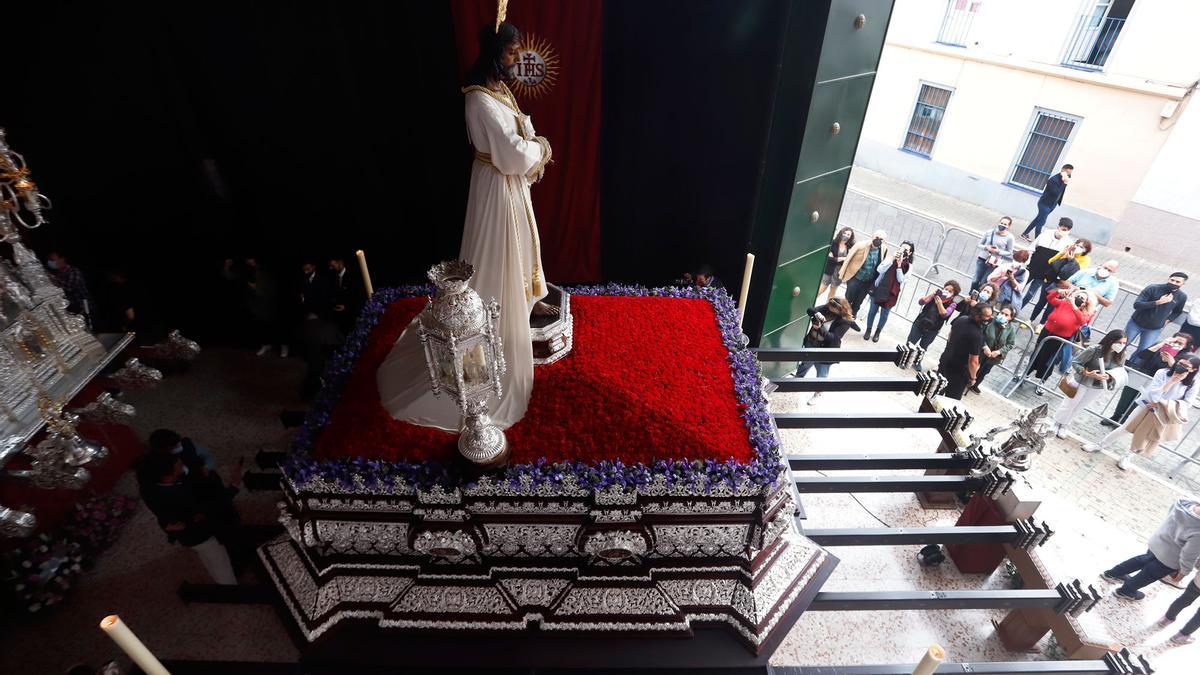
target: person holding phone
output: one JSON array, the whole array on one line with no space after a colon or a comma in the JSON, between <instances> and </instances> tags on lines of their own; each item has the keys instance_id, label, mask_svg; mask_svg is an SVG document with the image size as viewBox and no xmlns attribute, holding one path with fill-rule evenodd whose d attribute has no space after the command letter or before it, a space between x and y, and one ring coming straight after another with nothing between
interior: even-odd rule
<instances>
[{"instance_id":1,"label":"person holding phone","mask_svg":"<svg viewBox=\"0 0 1200 675\"><path fill-rule=\"evenodd\" d=\"M842 282L837 273L839 268L845 261L850 251L855 245L855 235L853 229L849 227L843 227L832 240L827 256L826 264L818 292L817 297L822 297L828 288L830 298L835 296Z\"/></svg>"},{"instance_id":2,"label":"person holding phone","mask_svg":"<svg viewBox=\"0 0 1200 675\"><path fill-rule=\"evenodd\" d=\"M1151 347L1138 351L1128 359L1129 365L1135 370L1152 378L1159 370L1172 368L1179 357L1190 352L1194 344L1190 334L1179 332ZM1140 392L1136 388L1125 386L1111 417L1100 420L1103 426L1114 428L1125 421L1126 416Z\"/></svg>"},{"instance_id":3,"label":"person holding phone","mask_svg":"<svg viewBox=\"0 0 1200 675\"><path fill-rule=\"evenodd\" d=\"M959 295L962 286L955 280L949 280L940 288L934 290L918 300L918 304L922 307L910 330L907 340L908 344L917 344L926 351L935 339L938 333L955 311L962 299ZM914 363L913 368L919 372L924 368L919 360Z\"/></svg>"},{"instance_id":4,"label":"person holding phone","mask_svg":"<svg viewBox=\"0 0 1200 675\"><path fill-rule=\"evenodd\" d=\"M1064 289L1050 292L1049 302L1053 309L1034 346L1034 356L1025 374L1035 374L1044 383L1052 370L1051 365L1061 349L1062 343L1049 339L1052 335L1068 342L1072 341L1077 331L1090 320L1095 311L1095 296L1088 291L1079 291L1074 293ZM1039 386L1035 393L1043 396L1044 390Z\"/></svg>"},{"instance_id":5,"label":"person holding phone","mask_svg":"<svg viewBox=\"0 0 1200 675\"><path fill-rule=\"evenodd\" d=\"M1003 216L999 221L995 229L984 234L977 246L977 257L975 274L971 286L971 290L975 290L983 284L991 272L1004 263L1012 260L1015 247L1015 240L1010 232L1012 220L1009 216Z\"/></svg>"},{"instance_id":6,"label":"person holding phone","mask_svg":"<svg viewBox=\"0 0 1200 675\"><path fill-rule=\"evenodd\" d=\"M1122 330L1112 330L1096 345L1083 350L1073 359L1070 370L1064 376L1077 386L1075 395L1062 401L1054 416L1054 432L1058 438L1066 438L1069 423L1103 392L1113 391L1126 380L1124 366L1127 338Z\"/></svg>"},{"instance_id":7,"label":"person holding phone","mask_svg":"<svg viewBox=\"0 0 1200 675\"><path fill-rule=\"evenodd\" d=\"M879 265L878 274L872 294L872 302L868 311L867 325L862 339L877 342L890 314L891 308L896 305L904 282L911 266L915 245L910 241L905 241L893 257ZM881 316L872 336L872 328L877 314Z\"/></svg>"},{"instance_id":8,"label":"person holding phone","mask_svg":"<svg viewBox=\"0 0 1200 675\"><path fill-rule=\"evenodd\" d=\"M1183 312L1188 296L1181 290L1189 276L1184 272L1173 272L1165 283L1146 286L1134 301L1134 312L1124 328L1131 344L1138 340L1139 345L1144 347L1154 345L1166 324L1177 319Z\"/></svg>"}]
</instances>

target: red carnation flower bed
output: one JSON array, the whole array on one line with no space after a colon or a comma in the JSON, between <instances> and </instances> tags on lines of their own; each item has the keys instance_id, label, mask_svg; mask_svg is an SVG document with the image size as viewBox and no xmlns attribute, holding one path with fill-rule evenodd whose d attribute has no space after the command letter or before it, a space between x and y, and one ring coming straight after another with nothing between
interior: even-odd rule
<instances>
[{"instance_id":1,"label":"red carnation flower bed","mask_svg":"<svg viewBox=\"0 0 1200 675\"><path fill-rule=\"evenodd\" d=\"M572 353L554 364L536 367L533 395L525 417L505 432L513 451L512 462L620 460L627 463L682 459L750 462L754 452L734 392L733 380L712 305L707 300L652 297L571 296L575 335ZM375 376L398 336L427 302L426 297L397 299L384 313L354 369L327 426L317 440L316 453L319 458L357 457L398 461L448 460L456 455L457 435L396 420L380 405Z\"/></svg>"}]
</instances>

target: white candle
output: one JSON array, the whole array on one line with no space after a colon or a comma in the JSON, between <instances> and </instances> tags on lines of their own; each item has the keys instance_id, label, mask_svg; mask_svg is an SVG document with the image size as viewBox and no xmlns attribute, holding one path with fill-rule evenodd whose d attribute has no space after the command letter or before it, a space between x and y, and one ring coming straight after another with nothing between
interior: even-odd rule
<instances>
[{"instance_id":1,"label":"white candle","mask_svg":"<svg viewBox=\"0 0 1200 675\"><path fill-rule=\"evenodd\" d=\"M943 648L936 644L930 646L922 659L914 670L912 675L932 675L945 658L946 654Z\"/></svg>"},{"instance_id":2,"label":"white candle","mask_svg":"<svg viewBox=\"0 0 1200 675\"><path fill-rule=\"evenodd\" d=\"M100 628L136 663L138 667L148 675L170 675L169 671L161 663L145 646L120 619L117 615L109 615L100 622Z\"/></svg>"},{"instance_id":3,"label":"white candle","mask_svg":"<svg viewBox=\"0 0 1200 675\"><path fill-rule=\"evenodd\" d=\"M365 258L364 250L357 250L356 253L367 297L370 298L373 294L373 287Z\"/></svg>"},{"instance_id":4,"label":"white candle","mask_svg":"<svg viewBox=\"0 0 1200 675\"><path fill-rule=\"evenodd\" d=\"M738 318L739 328L741 327L744 317L745 309L755 256L751 253L747 253L742 283L739 296L738 307Z\"/></svg>"}]
</instances>

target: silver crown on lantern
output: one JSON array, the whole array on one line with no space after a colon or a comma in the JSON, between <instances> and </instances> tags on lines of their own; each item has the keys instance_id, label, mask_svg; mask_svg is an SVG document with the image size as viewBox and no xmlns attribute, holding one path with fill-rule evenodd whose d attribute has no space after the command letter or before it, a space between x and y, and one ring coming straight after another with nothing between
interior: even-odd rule
<instances>
[{"instance_id":1,"label":"silver crown on lantern","mask_svg":"<svg viewBox=\"0 0 1200 675\"><path fill-rule=\"evenodd\" d=\"M438 289L433 301L418 317L418 334L423 346L434 396L444 393L454 398L464 416L458 446L463 457L483 468L497 468L507 464L509 447L502 431L493 424L488 413L487 401L493 394L499 399L503 394L501 378L507 368L501 339L496 329L500 314L499 304L493 299L487 306L469 284L475 272L472 264L460 260L440 263L429 270L428 277Z\"/></svg>"}]
</instances>

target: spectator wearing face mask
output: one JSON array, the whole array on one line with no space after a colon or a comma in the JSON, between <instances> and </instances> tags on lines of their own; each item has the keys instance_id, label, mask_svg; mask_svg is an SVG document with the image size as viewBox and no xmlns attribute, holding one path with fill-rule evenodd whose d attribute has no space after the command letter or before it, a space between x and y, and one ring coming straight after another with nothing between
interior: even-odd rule
<instances>
[{"instance_id":1,"label":"spectator wearing face mask","mask_svg":"<svg viewBox=\"0 0 1200 675\"><path fill-rule=\"evenodd\" d=\"M1048 378L1054 358L1059 354L1063 343L1048 339L1053 336L1071 343L1078 330L1090 320L1095 311L1095 303L1094 295L1087 291L1069 292L1064 289L1050 292L1049 303L1053 309L1039 335L1034 348L1034 356L1025 374L1035 374L1043 383ZM1044 390L1039 386L1036 392L1039 396L1044 394Z\"/></svg>"},{"instance_id":2,"label":"spectator wearing face mask","mask_svg":"<svg viewBox=\"0 0 1200 675\"><path fill-rule=\"evenodd\" d=\"M1200 357L1189 355L1177 359L1173 368L1156 371L1152 381L1136 400L1137 407L1124 424L1107 435L1098 443L1085 443L1082 450L1095 453L1127 432L1133 435L1130 447L1119 460L1118 467L1127 471L1131 465L1134 454L1151 455L1160 443L1176 440L1182 436L1182 423L1187 420L1188 409L1196 404L1200 389L1196 382L1197 368L1200 364Z\"/></svg>"},{"instance_id":3,"label":"spectator wearing face mask","mask_svg":"<svg viewBox=\"0 0 1200 675\"><path fill-rule=\"evenodd\" d=\"M876 281L872 293L872 302L869 306L866 329L862 339L877 342L890 314L891 309L897 303L901 289L912 262L915 245L910 241L904 241L898 252L890 259L880 264ZM881 316L872 336L872 328L877 314Z\"/></svg>"},{"instance_id":4,"label":"spectator wearing face mask","mask_svg":"<svg viewBox=\"0 0 1200 675\"><path fill-rule=\"evenodd\" d=\"M964 314L968 313L978 304L986 304L996 306L997 304L996 299L999 295L999 288L994 284L989 282L985 284L965 298L958 304L957 311Z\"/></svg>"},{"instance_id":5,"label":"spectator wearing face mask","mask_svg":"<svg viewBox=\"0 0 1200 675\"><path fill-rule=\"evenodd\" d=\"M977 247L977 257L975 273L970 290L977 290L992 272L1003 264L1012 260L1015 247L1015 240L1010 232L1012 220L1009 216L1004 216L999 221L995 229L983 234Z\"/></svg>"},{"instance_id":6,"label":"spectator wearing face mask","mask_svg":"<svg viewBox=\"0 0 1200 675\"><path fill-rule=\"evenodd\" d=\"M1098 267L1079 271L1068 279L1068 284L1074 288L1091 291L1096 294L1098 303L1104 307L1110 306L1115 300L1119 291L1119 283L1115 275L1119 267L1119 262L1115 260L1110 260Z\"/></svg>"},{"instance_id":7,"label":"spectator wearing face mask","mask_svg":"<svg viewBox=\"0 0 1200 675\"><path fill-rule=\"evenodd\" d=\"M820 299L828 289L829 297L835 296L842 282L838 275L838 270L845 261L851 250L855 245L855 235L853 229L849 227L843 227L834 238L831 243L827 256L826 265L817 296Z\"/></svg>"},{"instance_id":8,"label":"spectator wearing face mask","mask_svg":"<svg viewBox=\"0 0 1200 675\"><path fill-rule=\"evenodd\" d=\"M1054 416L1054 432L1058 438L1066 438L1069 423L1092 402L1103 393L1115 390L1117 386L1123 386L1126 379L1124 364L1127 340L1122 330L1112 330L1096 345L1083 350L1072 361L1071 368L1064 377L1077 387L1075 394L1063 400Z\"/></svg>"},{"instance_id":9,"label":"spectator wearing face mask","mask_svg":"<svg viewBox=\"0 0 1200 675\"><path fill-rule=\"evenodd\" d=\"M992 319L992 306L981 303L974 306L969 315L960 316L952 324L951 331L939 362L938 372L948 381L943 393L946 397L961 400L966 388L976 385L984 343L984 328Z\"/></svg>"},{"instance_id":10,"label":"spectator wearing face mask","mask_svg":"<svg viewBox=\"0 0 1200 675\"><path fill-rule=\"evenodd\" d=\"M980 385L986 378L994 366L1002 362L1014 345L1018 326L1013 321L1016 312L1011 305L1005 304L1000 306L998 311L993 316L993 320L984 327L984 341L979 369L976 378L976 382L967 390L977 394L981 393Z\"/></svg>"},{"instance_id":11,"label":"spectator wearing face mask","mask_svg":"<svg viewBox=\"0 0 1200 675\"><path fill-rule=\"evenodd\" d=\"M1043 279L1049 266L1049 259L1075 242L1069 233L1073 227L1072 219L1063 217L1059 221L1058 227L1040 234L1034 242L1034 250L1028 263L1029 279L1026 292L1020 305L1021 309L1035 299L1039 299L1043 296L1044 283Z\"/></svg>"},{"instance_id":12,"label":"spectator wearing face mask","mask_svg":"<svg viewBox=\"0 0 1200 675\"><path fill-rule=\"evenodd\" d=\"M885 243L886 231L876 230L871 241L862 242L851 248L839 271L839 279L846 284L845 297L849 304L853 316L857 316L861 304L873 287L876 279L879 265L888 258L888 250Z\"/></svg>"},{"instance_id":13,"label":"spectator wearing face mask","mask_svg":"<svg viewBox=\"0 0 1200 675\"><path fill-rule=\"evenodd\" d=\"M1075 274L1088 266L1090 252L1093 244L1087 239L1080 239L1072 245L1050 259L1047 269L1043 277L1044 286L1047 291L1035 306L1031 316L1031 323L1044 323L1052 310L1048 298L1053 295L1055 290L1069 287L1068 280Z\"/></svg>"},{"instance_id":14,"label":"spectator wearing face mask","mask_svg":"<svg viewBox=\"0 0 1200 675\"><path fill-rule=\"evenodd\" d=\"M1013 304L1020 299L1022 292L1029 277L1028 271L1026 266L1030 255L1027 250L1019 250L1014 253L1012 262L1001 265L988 277L988 283L998 288L998 294L994 300L997 305L1004 304Z\"/></svg>"},{"instance_id":15,"label":"spectator wearing face mask","mask_svg":"<svg viewBox=\"0 0 1200 675\"><path fill-rule=\"evenodd\" d=\"M936 338L937 334L956 310L962 299L959 295L962 286L955 280L950 280L940 288L919 299L918 303L921 307L907 338L907 343L918 345L926 351ZM923 367L919 360L913 364L914 370L921 371Z\"/></svg>"},{"instance_id":16,"label":"spectator wearing face mask","mask_svg":"<svg viewBox=\"0 0 1200 675\"><path fill-rule=\"evenodd\" d=\"M1181 290L1189 276L1183 272L1173 272L1166 283L1150 285L1144 288L1134 302L1134 311L1125 328L1131 344L1136 340L1140 346L1151 345L1155 343L1166 324L1178 318L1183 312L1188 296Z\"/></svg>"},{"instance_id":17,"label":"spectator wearing face mask","mask_svg":"<svg viewBox=\"0 0 1200 675\"><path fill-rule=\"evenodd\" d=\"M1189 333L1179 332L1174 335L1150 347L1136 352L1128 361L1130 367L1152 378L1159 370L1172 368L1180 354L1186 355L1192 348L1195 343ZM1134 388L1125 386L1116 407L1110 418L1100 420L1101 424L1108 427L1115 427L1125 420L1127 414L1140 392Z\"/></svg>"}]
</instances>

